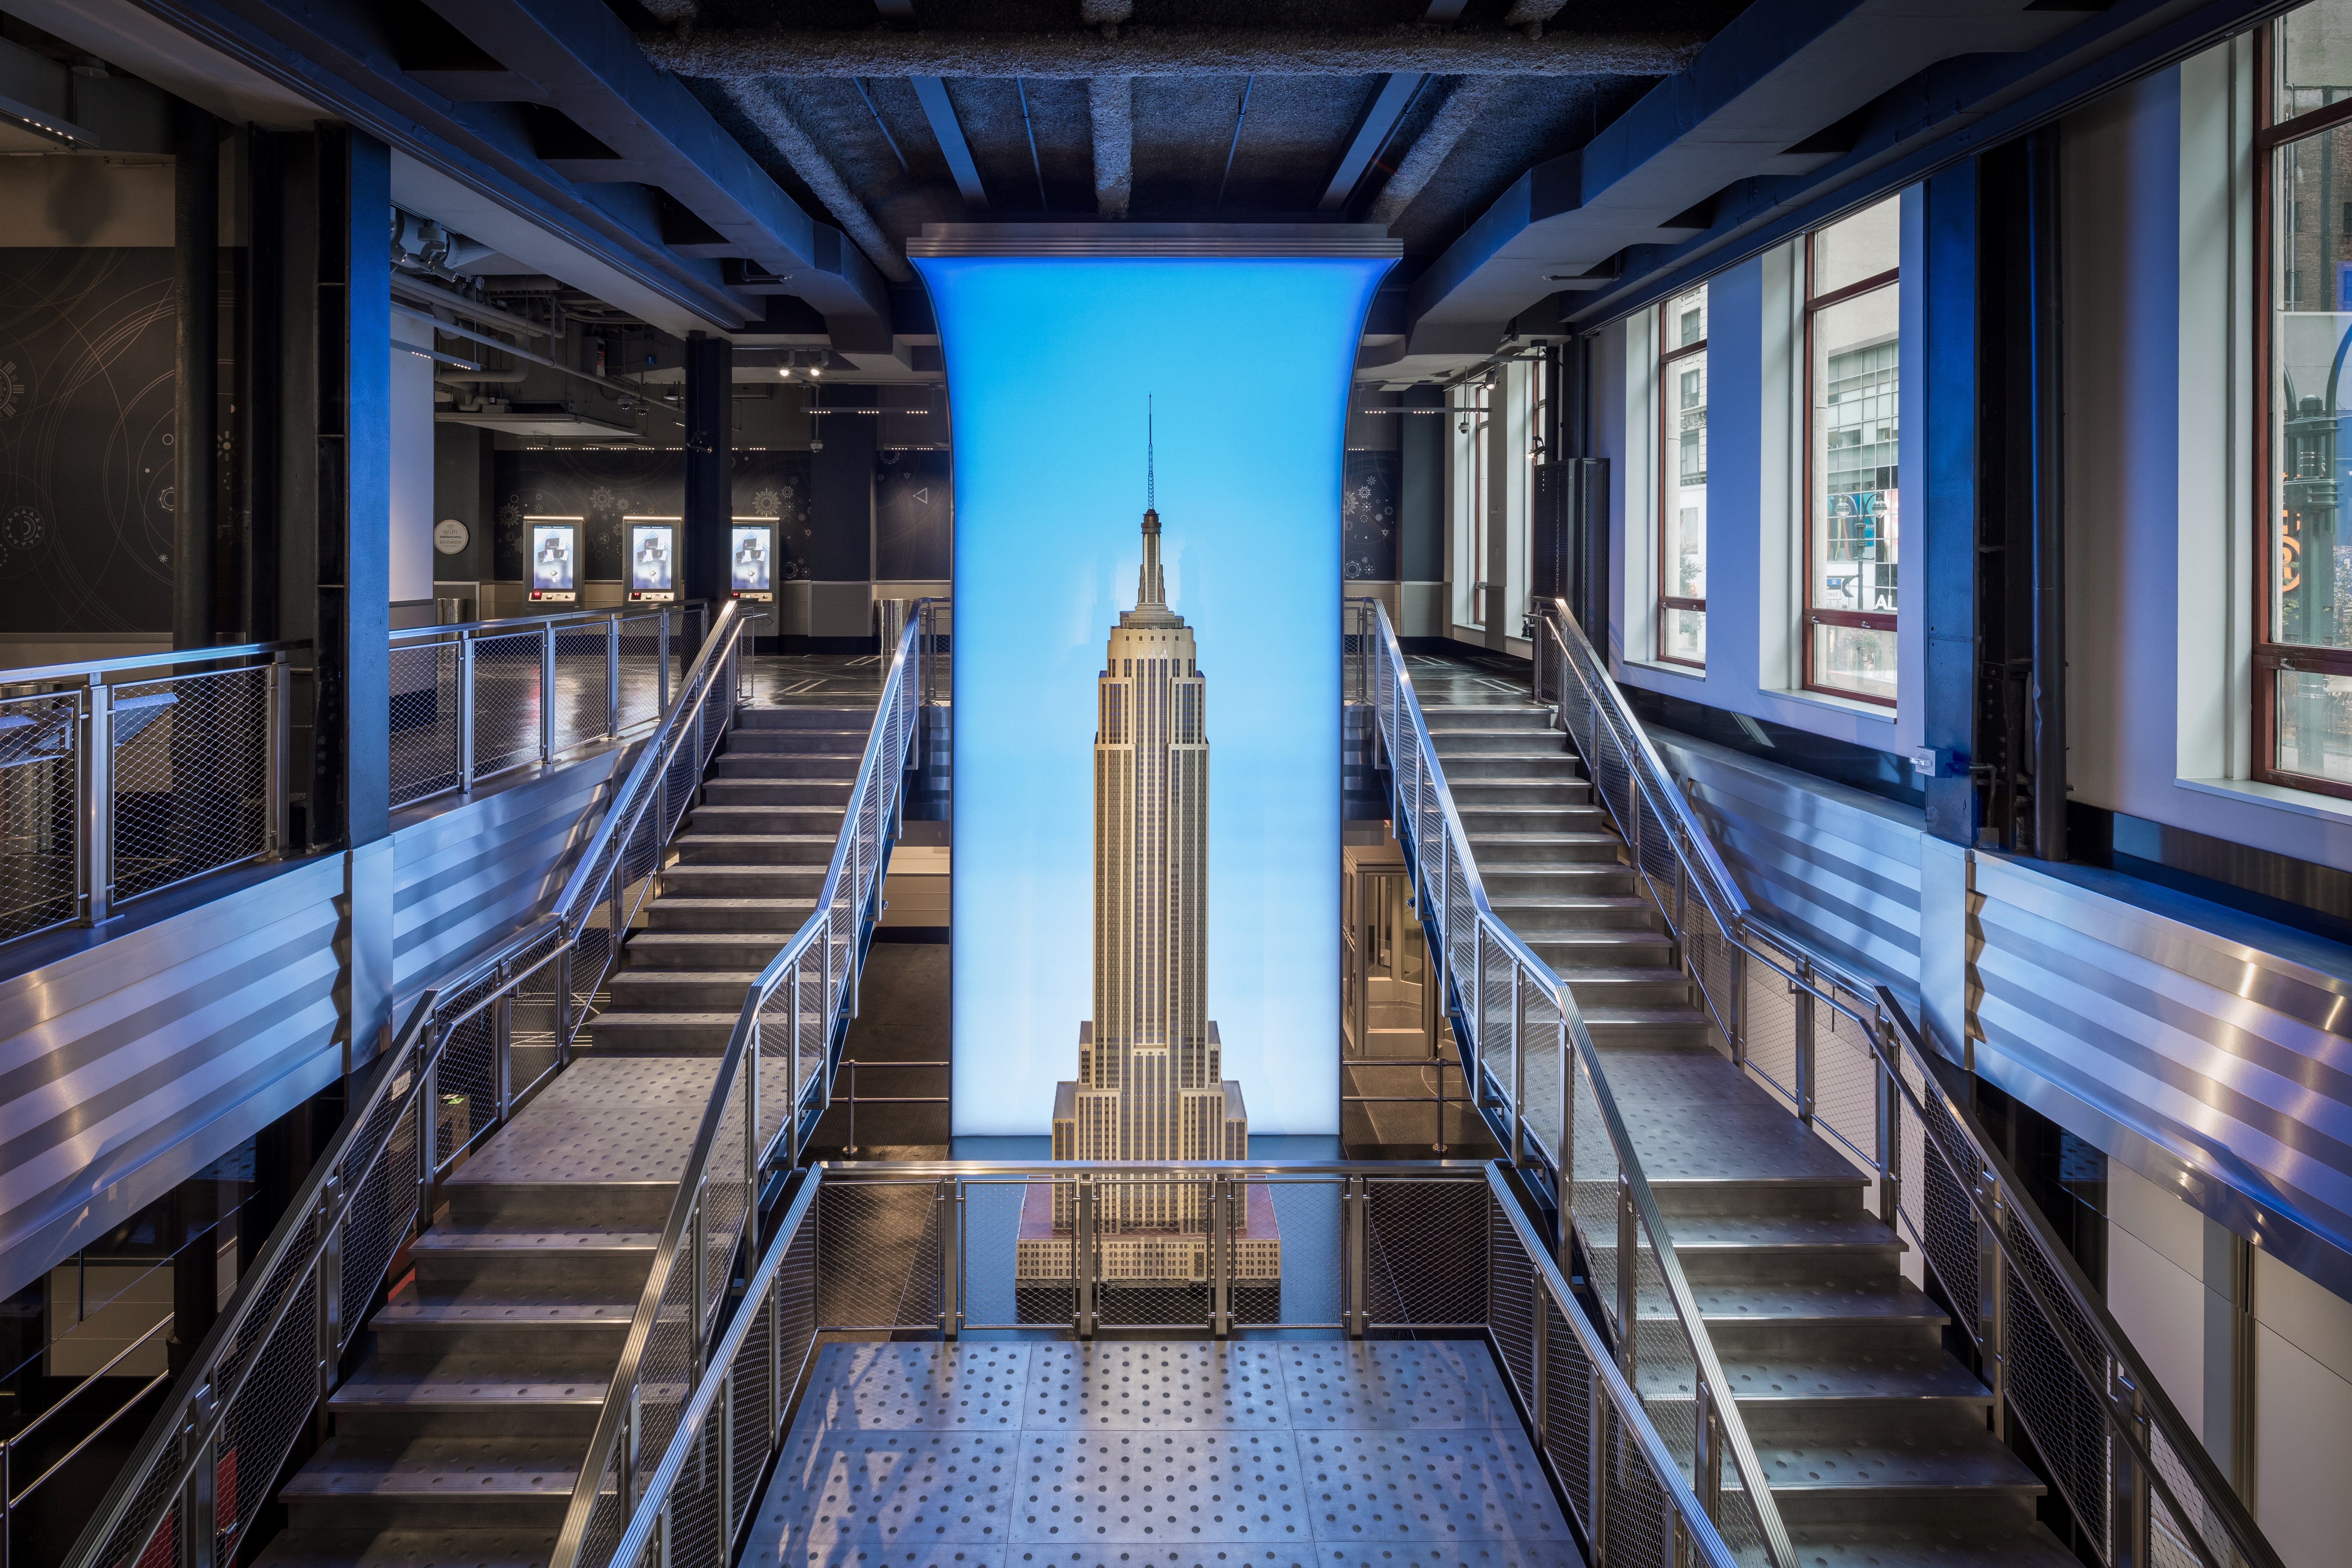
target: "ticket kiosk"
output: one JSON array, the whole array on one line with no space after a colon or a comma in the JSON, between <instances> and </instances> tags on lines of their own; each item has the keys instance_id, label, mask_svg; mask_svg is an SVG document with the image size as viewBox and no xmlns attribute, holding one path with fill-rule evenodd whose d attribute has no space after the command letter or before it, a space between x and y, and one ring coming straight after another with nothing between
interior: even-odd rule
<instances>
[{"instance_id":1,"label":"ticket kiosk","mask_svg":"<svg viewBox=\"0 0 2352 1568\"><path fill-rule=\"evenodd\" d=\"M674 603L678 599L678 543L680 518L632 516L624 518L628 547L627 599L632 603Z\"/></svg>"},{"instance_id":2,"label":"ticket kiosk","mask_svg":"<svg viewBox=\"0 0 2352 1568\"><path fill-rule=\"evenodd\" d=\"M732 597L749 602L772 605L775 597L774 574L777 519L737 516L732 520L730 542L730 590Z\"/></svg>"},{"instance_id":3,"label":"ticket kiosk","mask_svg":"<svg viewBox=\"0 0 2352 1568\"><path fill-rule=\"evenodd\" d=\"M526 516L525 521L530 530L530 600L535 603L576 604L579 599L582 517Z\"/></svg>"}]
</instances>

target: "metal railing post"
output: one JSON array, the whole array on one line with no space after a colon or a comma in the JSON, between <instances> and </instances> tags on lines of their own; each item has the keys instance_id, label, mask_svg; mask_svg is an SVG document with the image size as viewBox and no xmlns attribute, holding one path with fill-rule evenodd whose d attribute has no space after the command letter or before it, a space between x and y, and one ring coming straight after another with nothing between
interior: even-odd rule
<instances>
[{"instance_id":1,"label":"metal railing post","mask_svg":"<svg viewBox=\"0 0 2352 1568\"><path fill-rule=\"evenodd\" d=\"M604 733L607 738L617 736L621 730L620 667L620 634L623 617L622 612L615 610L607 620L605 651L605 686L606 693Z\"/></svg>"},{"instance_id":2,"label":"metal railing post","mask_svg":"<svg viewBox=\"0 0 2352 1568\"><path fill-rule=\"evenodd\" d=\"M1524 1037L1526 1018L1525 977L1523 967L1514 962L1511 972L1512 1017L1511 1021L1512 1105L1510 1161L1514 1168L1524 1169L1527 1163L1524 1108L1526 1103ZM1440 1139L1443 1142L1444 1105L1441 1100L1438 1110L1440 1121Z\"/></svg>"},{"instance_id":3,"label":"metal railing post","mask_svg":"<svg viewBox=\"0 0 2352 1568\"><path fill-rule=\"evenodd\" d=\"M316 1291L315 1385L318 1421L323 1426L327 1415L325 1402L332 1392L340 1350L343 1307L341 1258L343 1233L341 1212L341 1184L337 1173L330 1172L321 1188L316 1222L325 1228Z\"/></svg>"},{"instance_id":4,"label":"metal railing post","mask_svg":"<svg viewBox=\"0 0 2352 1568\"><path fill-rule=\"evenodd\" d=\"M1799 957L1801 983L1791 983L1795 1059L1794 1071L1798 1118L1809 1130L1812 1128L1816 1111L1816 1052L1814 996L1809 987L1812 977L1810 959Z\"/></svg>"},{"instance_id":5,"label":"metal railing post","mask_svg":"<svg viewBox=\"0 0 2352 1568\"><path fill-rule=\"evenodd\" d=\"M496 1121L502 1126L510 1114L512 1102L512 1034L513 977L511 961L501 961L498 969L499 994L492 1006L494 1090Z\"/></svg>"},{"instance_id":6,"label":"metal railing post","mask_svg":"<svg viewBox=\"0 0 2352 1568\"><path fill-rule=\"evenodd\" d=\"M553 762L556 747L555 633L553 622L542 624L540 639L540 761L543 765Z\"/></svg>"},{"instance_id":7,"label":"metal railing post","mask_svg":"<svg viewBox=\"0 0 2352 1568\"><path fill-rule=\"evenodd\" d=\"M1560 1091L1560 1146L1555 1173L1558 1207L1558 1262L1565 1277L1575 1279L1572 1211L1574 1177L1576 1056L1571 1047L1568 1021L1566 988L1563 984L1553 998L1559 1021L1557 1033Z\"/></svg>"},{"instance_id":8,"label":"metal railing post","mask_svg":"<svg viewBox=\"0 0 2352 1568\"><path fill-rule=\"evenodd\" d=\"M214 1568L217 1533L216 1507L215 1496L215 1467L213 1458L215 1392L209 1385L198 1391L183 1430L183 1447L193 1465L179 1500L182 1568Z\"/></svg>"},{"instance_id":9,"label":"metal railing post","mask_svg":"<svg viewBox=\"0 0 2352 1568\"><path fill-rule=\"evenodd\" d=\"M1095 1292L1097 1268L1097 1186L1092 1175L1080 1176L1077 1186L1077 1213L1073 1233L1073 1269L1076 1284L1076 1332L1079 1339L1087 1342L1094 1338L1096 1308Z\"/></svg>"},{"instance_id":10,"label":"metal railing post","mask_svg":"<svg viewBox=\"0 0 2352 1568\"><path fill-rule=\"evenodd\" d=\"M960 1310L961 1285L960 1269L961 1219L959 1200L961 1183L954 1177L940 1180L935 1188L935 1215L940 1244L940 1325L944 1339L952 1342L958 1338L961 1317Z\"/></svg>"},{"instance_id":11,"label":"metal railing post","mask_svg":"<svg viewBox=\"0 0 2352 1568\"><path fill-rule=\"evenodd\" d=\"M2112 1568L2149 1568L2151 1544L2151 1486L2147 1470L2126 1442L2111 1436L2111 1496ZM2145 1446L2149 1431L2142 1393L2119 1368L2111 1368L2111 1386L2108 1394L2128 1432Z\"/></svg>"},{"instance_id":12,"label":"metal railing post","mask_svg":"<svg viewBox=\"0 0 2352 1568\"><path fill-rule=\"evenodd\" d=\"M113 756L111 690L93 675L89 685L84 754L81 774L84 795L79 826L82 847L84 923L95 925L110 915L113 881Z\"/></svg>"},{"instance_id":13,"label":"metal railing post","mask_svg":"<svg viewBox=\"0 0 2352 1568\"><path fill-rule=\"evenodd\" d=\"M707 1250L707 1214L708 1190L706 1185L698 1187L688 1215L691 1252L691 1304L693 1316L690 1327L691 1363L698 1383L705 1368L706 1343L705 1340L708 1297Z\"/></svg>"},{"instance_id":14,"label":"metal railing post","mask_svg":"<svg viewBox=\"0 0 2352 1568\"><path fill-rule=\"evenodd\" d=\"M660 611L657 637L657 706L659 711L666 713L669 705L671 682L670 641L670 610L665 608Z\"/></svg>"},{"instance_id":15,"label":"metal railing post","mask_svg":"<svg viewBox=\"0 0 2352 1568\"><path fill-rule=\"evenodd\" d=\"M744 1139L743 1174L746 1186L746 1211L756 1240L756 1225L760 1196L760 1173L763 1151L761 1135L761 1035L758 1012L755 1005L748 1035L743 1069L744 1088Z\"/></svg>"},{"instance_id":16,"label":"metal railing post","mask_svg":"<svg viewBox=\"0 0 2352 1568\"><path fill-rule=\"evenodd\" d=\"M1747 952L1736 941L1729 943L1727 969L1729 994L1726 1014L1732 1033L1728 1042L1735 1065L1744 1067L1747 1060Z\"/></svg>"},{"instance_id":17,"label":"metal railing post","mask_svg":"<svg viewBox=\"0 0 2352 1568\"><path fill-rule=\"evenodd\" d=\"M1979 1320L1985 1329L1980 1346L1984 1381L1992 1397L1988 1419L1995 1438L2006 1442L2008 1289L2003 1257L1991 1226L2006 1226L2007 1214L2000 1189L1990 1172L1979 1170L1978 1180L1990 1203L1992 1215L1990 1226L1980 1217L1974 1224L1979 1244Z\"/></svg>"},{"instance_id":18,"label":"metal railing post","mask_svg":"<svg viewBox=\"0 0 2352 1568\"><path fill-rule=\"evenodd\" d=\"M457 697L457 758L458 787L461 793L469 793L474 780L477 745L477 700L478 647L473 633L460 632L457 644L456 687Z\"/></svg>"},{"instance_id":19,"label":"metal railing post","mask_svg":"<svg viewBox=\"0 0 2352 1568\"><path fill-rule=\"evenodd\" d=\"M1369 1294L1370 1270L1369 1246L1369 1187L1363 1175L1348 1176L1343 1196L1344 1215L1343 1252L1343 1318L1349 1339L1364 1339L1370 1322Z\"/></svg>"},{"instance_id":20,"label":"metal railing post","mask_svg":"<svg viewBox=\"0 0 2352 1568\"><path fill-rule=\"evenodd\" d=\"M1210 1231L1208 1239L1211 1292L1211 1331L1213 1338L1223 1339L1230 1336L1230 1306L1231 1189L1228 1177L1217 1173L1210 1182Z\"/></svg>"},{"instance_id":21,"label":"metal railing post","mask_svg":"<svg viewBox=\"0 0 2352 1568\"><path fill-rule=\"evenodd\" d=\"M284 855L289 842L290 795L291 665L289 656L282 651L273 656L267 687L268 723L266 772L267 850L271 855Z\"/></svg>"},{"instance_id":22,"label":"metal railing post","mask_svg":"<svg viewBox=\"0 0 2352 1568\"><path fill-rule=\"evenodd\" d=\"M1874 1063L1876 1142L1875 1157L1879 1167L1878 1195L1881 1218L1889 1229L1899 1234L1901 1194L1901 1088L1896 1077L1892 1027L1883 1015L1878 1016L1880 1050Z\"/></svg>"},{"instance_id":23,"label":"metal railing post","mask_svg":"<svg viewBox=\"0 0 2352 1568\"><path fill-rule=\"evenodd\" d=\"M1548 1410L1550 1376L1549 1367L1549 1325L1551 1297L1549 1288L1539 1270L1536 1272L1532 1320L1532 1386L1528 1413L1534 1447L1539 1454L1546 1448L1548 1432Z\"/></svg>"},{"instance_id":24,"label":"metal railing post","mask_svg":"<svg viewBox=\"0 0 2352 1568\"><path fill-rule=\"evenodd\" d=\"M732 1392L735 1376L731 1364L721 1375L716 1412L719 1423L719 1506L716 1522L719 1562L731 1563L734 1530L734 1415Z\"/></svg>"},{"instance_id":25,"label":"metal railing post","mask_svg":"<svg viewBox=\"0 0 2352 1568\"><path fill-rule=\"evenodd\" d=\"M1706 1380L1697 1378L1695 1382L1695 1444L1696 1490L1703 1510L1711 1521L1721 1521L1721 1447L1722 1427L1713 1405Z\"/></svg>"},{"instance_id":26,"label":"metal railing post","mask_svg":"<svg viewBox=\"0 0 2352 1568\"><path fill-rule=\"evenodd\" d=\"M416 1229L421 1232L430 1226L433 1210L433 1195L437 1163L437 1051L422 1071L417 1102L419 1127L419 1186L416 1213ZM436 1019L433 1034L441 1034Z\"/></svg>"},{"instance_id":27,"label":"metal railing post","mask_svg":"<svg viewBox=\"0 0 2352 1568\"><path fill-rule=\"evenodd\" d=\"M572 977L576 942L576 937L559 949L554 961L555 1025L556 1060L559 1068L569 1065L574 1030L572 1010Z\"/></svg>"},{"instance_id":28,"label":"metal railing post","mask_svg":"<svg viewBox=\"0 0 2352 1568\"><path fill-rule=\"evenodd\" d=\"M1618 1357L1621 1370L1630 1384L1635 1374L1638 1301L1638 1258L1639 1229L1629 1178L1621 1166L1617 1185L1617 1257L1616 1305L1619 1321Z\"/></svg>"}]
</instances>

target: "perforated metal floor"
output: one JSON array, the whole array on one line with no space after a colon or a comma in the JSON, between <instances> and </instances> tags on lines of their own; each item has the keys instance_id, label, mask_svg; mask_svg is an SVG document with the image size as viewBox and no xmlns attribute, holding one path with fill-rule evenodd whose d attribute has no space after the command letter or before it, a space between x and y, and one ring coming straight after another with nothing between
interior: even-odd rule
<instances>
[{"instance_id":1,"label":"perforated metal floor","mask_svg":"<svg viewBox=\"0 0 2352 1568\"><path fill-rule=\"evenodd\" d=\"M1486 1350L1471 1343L839 1343L824 1348L745 1552L744 1563L776 1568L1563 1568L1581 1561Z\"/></svg>"}]
</instances>

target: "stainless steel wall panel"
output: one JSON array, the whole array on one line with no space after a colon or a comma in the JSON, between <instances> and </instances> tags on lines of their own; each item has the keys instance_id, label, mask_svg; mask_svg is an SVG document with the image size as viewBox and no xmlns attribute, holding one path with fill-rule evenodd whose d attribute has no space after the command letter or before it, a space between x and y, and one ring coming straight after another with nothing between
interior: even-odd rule
<instances>
[{"instance_id":1,"label":"stainless steel wall panel","mask_svg":"<svg viewBox=\"0 0 2352 1568\"><path fill-rule=\"evenodd\" d=\"M1975 857L1977 900L1969 937L1978 1071L2138 1167L2141 1144L2161 1156L2144 1174L2174 1184L2185 1169L2253 1200L2234 1221L2322 1279L2348 1277L2344 1258L2352 1249L2352 964L2326 967L2146 907L2142 885L2116 875L2076 867L2048 870L1980 851Z\"/></svg>"},{"instance_id":2,"label":"stainless steel wall panel","mask_svg":"<svg viewBox=\"0 0 2352 1568\"><path fill-rule=\"evenodd\" d=\"M15 1290L320 1088L339 1073L335 900L344 891L343 858L329 855L0 984L0 1294Z\"/></svg>"},{"instance_id":3,"label":"stainless steel wall panel","mask_svg":"<svg viewBox=\"0 0 2352 1568\"><path fill-rule=\"evenodd\" d=\"M1654 730L1650 738L1691 799L1744 893L1767 920L1821 944L1863 971L1908 993L1918 984L1920 955L1920 841L1925 826L1921 812L1669 731Z\"/></svg>"}]
</instances>

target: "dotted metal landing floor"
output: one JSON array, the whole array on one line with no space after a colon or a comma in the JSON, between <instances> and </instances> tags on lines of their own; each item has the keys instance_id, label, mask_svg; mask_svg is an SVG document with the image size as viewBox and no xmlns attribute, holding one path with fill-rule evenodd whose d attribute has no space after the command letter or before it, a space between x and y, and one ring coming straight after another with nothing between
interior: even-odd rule
<instances>
[{"instance_id":1,"label":"dotted metal landing floor","mask_svg":"<svg viewBox=\"0 0 2352 1568\"><path fill-rule=\"evenodd\" d=\"M1486 1349L1471 1342L1235 1344L1118 1342L842 1343L824 1347L744 1552L745 1568L1566 1568L1581 1561Z\"/></svg>"}]
</instances>

